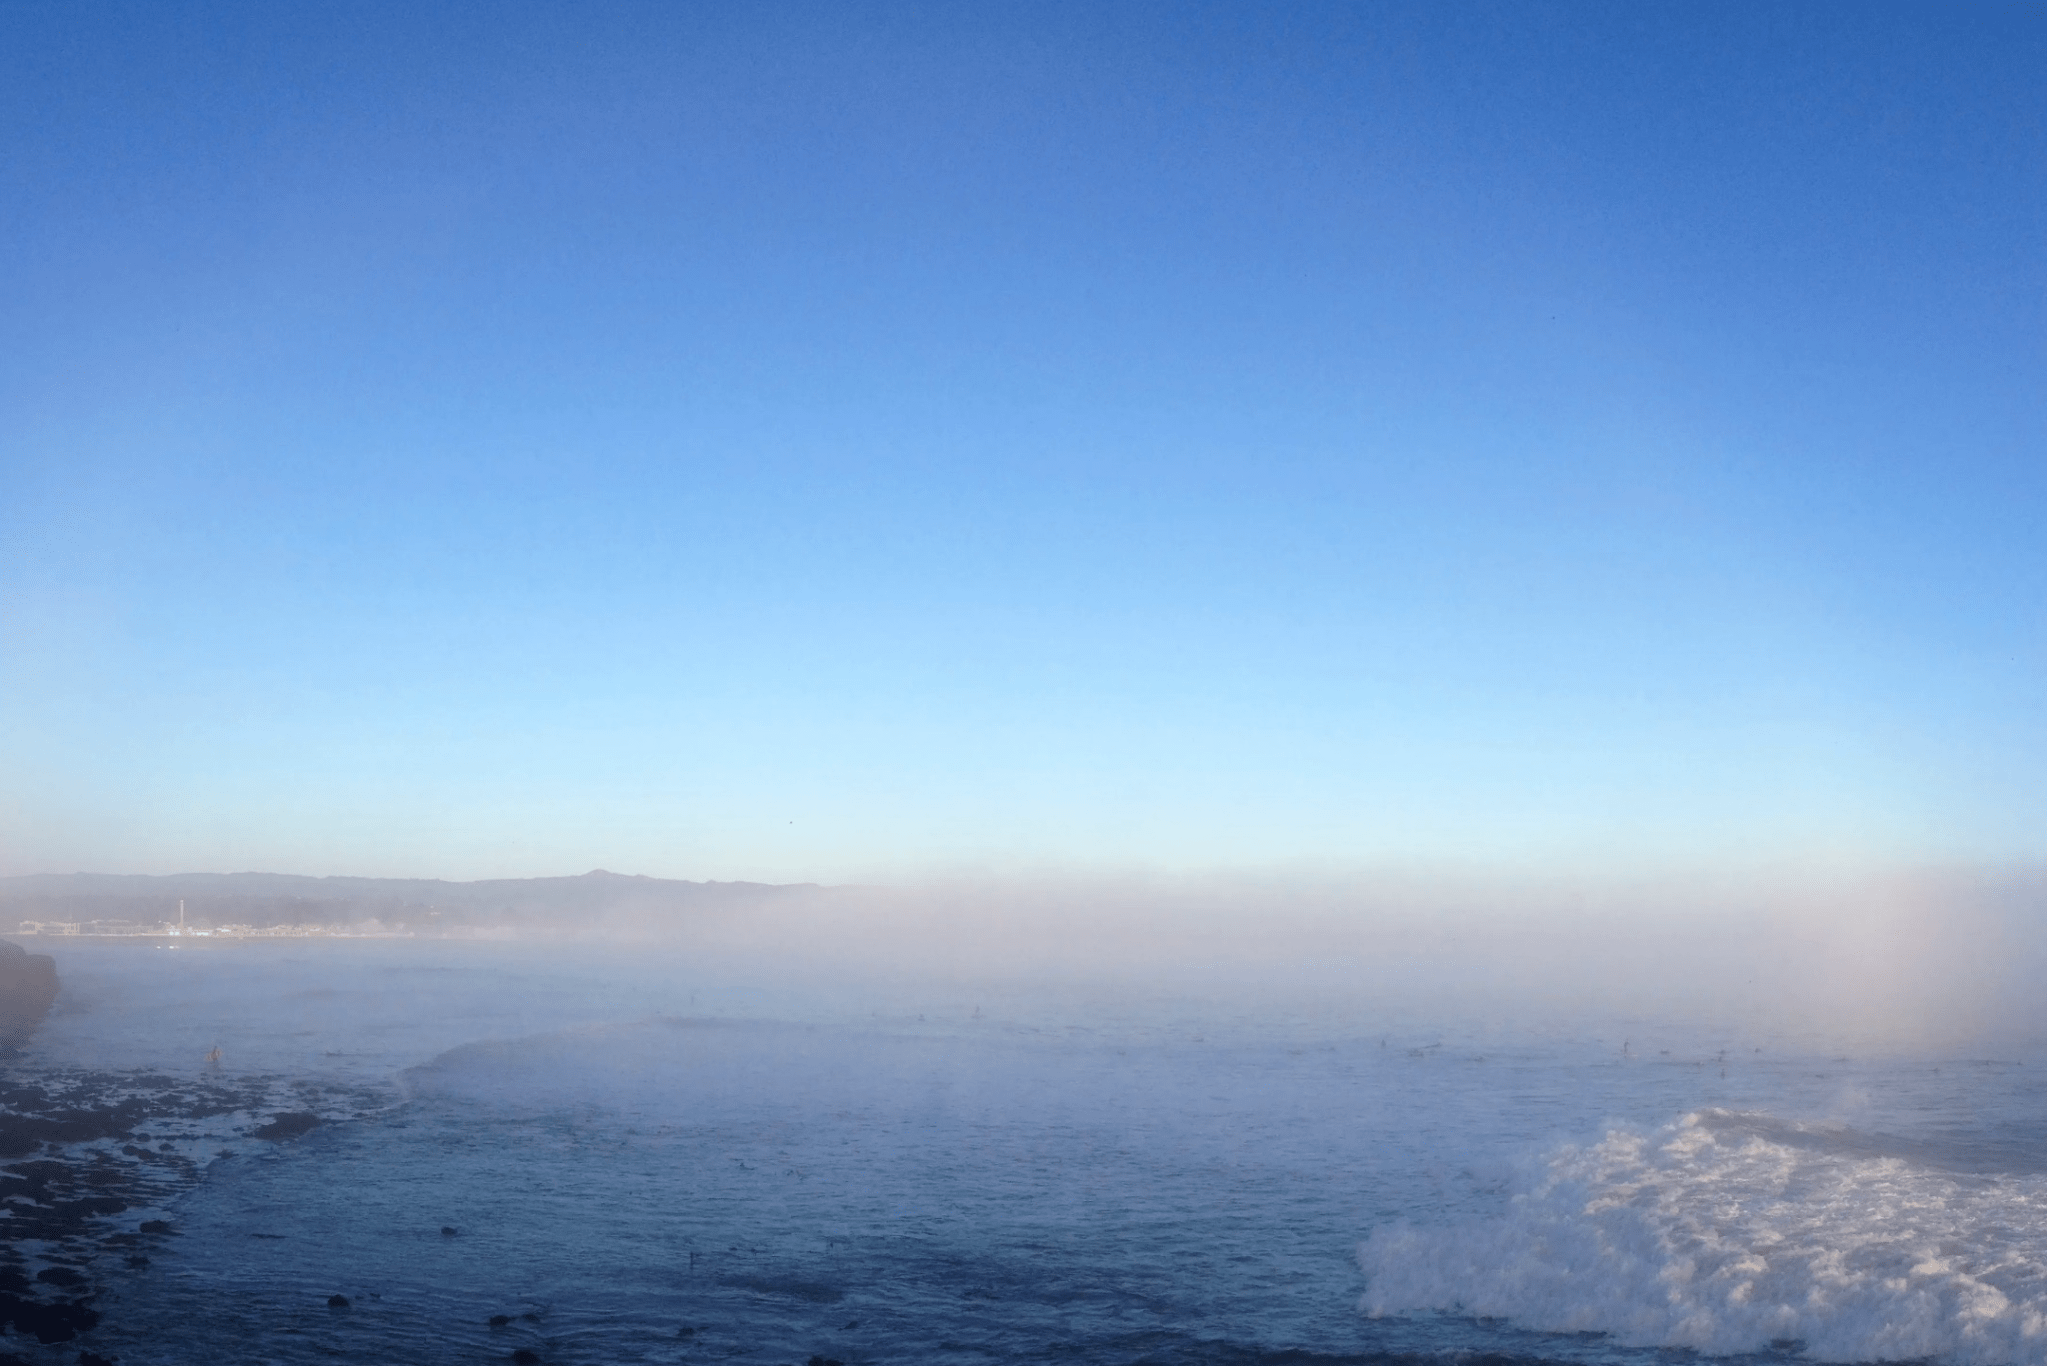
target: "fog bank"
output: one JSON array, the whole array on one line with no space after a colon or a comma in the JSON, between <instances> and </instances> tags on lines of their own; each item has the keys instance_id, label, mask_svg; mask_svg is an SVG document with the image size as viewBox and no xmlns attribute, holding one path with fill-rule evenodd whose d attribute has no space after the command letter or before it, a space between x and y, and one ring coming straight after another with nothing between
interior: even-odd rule
<instances>
[{"instance_id":1,"label":"fog bank","mask_svg":"<svg viewBox=\"0 0 2047 1366\"><path fill-rule=\"evenodd\" d=\"M186 904L192 925L377 923L423 939L480 937L576 943L579 955L633 954L683 979L762 989L825 1009L929 1009L934 1002L984 1002L1006 992L1085 994L1097 1003L1178 998L1246 1017L1309 1013L1354 1021L1427 1020L1484 1030L1679 1027L1732 1037L1896 1050L2029 1046L2047 1038L2037 983L2047 979L2047 873L2037 869L1928 869L1884 872L1762 872L1593 878L1433 869L1319 876L937 878L889 887L820 887L678 881L617 874L463 883L246 874L114 879L89 875L0 879L0 928L31 917L72 922L83 935L132 932ZM87 943L42 934L39 944Z\"/></svg>"},{"instance_id":2,"label":"fog bank","mask_svg":"<svg viewBox=\"0 0 2047 1366\"><path fill-rule=\"evenodd\" d=\"M1616 880L1522 879L1457 874L1364 876L1346 879L1056 879L934 882L906 888L839 888L712 913L687 924L626 921L610 927L619 936L672 939L691 948L825 978L1065 983L1097 989L1147 989L1350 1012L1430 1014L1508 1028L1598 1017L1717 1027L1747 1035L1903 1049L1946 1049L2047 1039L2047 1016L2038 986L2047 963L2047 876L2031 870Z\"/></svg>"}]
</instances>

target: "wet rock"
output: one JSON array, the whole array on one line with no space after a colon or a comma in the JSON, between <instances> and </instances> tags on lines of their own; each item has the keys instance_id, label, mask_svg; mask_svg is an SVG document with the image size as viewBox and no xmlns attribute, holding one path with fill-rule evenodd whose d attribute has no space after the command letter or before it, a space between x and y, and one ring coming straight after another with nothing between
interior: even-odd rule
<instances>
[{"instance_id":1,"label":"wet rock","mask_svg":"<svg viewBox=\"0 0 2047 1366\"><path fill-rule=\"evenodd\" d=\"M146 1103L131 1099L109 1106L73 1106L38 1104L46 1099L29 1088L21 1088L7 1098L10 1106L20 1107L0 1115L0 1158L23 1158L40 1151L62 1154L65 1144L124 1137L146 1112Z\"/></svg>"},{"instance_id":2,"label":"wet rock","mask_svg":"<svg viewBox=\"0 0 2047 1366\"><path fill-rule=\"evenodd\" d=\"M0 1046L19 1046L26 1042L47 1014L58 993L58 981L53 958L47 955L31 954L19 945L8 941L0 941Z\"/></svg>"},{"instance_id":3,"label":"wet rock","mask_svg":"<svg viewBox=\"0 0 2047 1366\"><path fill-rule=\"evenodd\" d=\"M0 1074L0 1265L0 1347L28 1340L65 1344L98 1325L96 1267L149 1267L146 1251L179 1231L166 1219L115 1223L123 1211L162 1209L199 1179L203 1166L180 1151L201 1134L202 1122L217 1117L268 1113L274 1121L294 1119L303 1111L273 1112L275 1104L303 1105L314 1099L308 1088L277 1077L219 1078L32 1068L21 1062ZM36 1354L43 1366L72 1358L67 1355ZM382 1099L378 1094L352 1096L358 1106ZM302 1121L280 1127L299 1133L312 1126ZM17 1359L0 1350L0 1366ZM166 1152L143 1146L161 1141Z\"/></svg>"},{"instance_id":4,"label":"wet rock","mask_svg":"<svg viewBox=\"0 0 2047 1366\"><path fill-rule=\"evenodd\" d=\"M288 1112L274 1114L272 1122L252 1131L251 1137L275 1141L281 1141L300 1137L323 1122L319 1116L310 1112Z\"/></svg>"},{"instance_id":5,"label":"wet rock","mask_svg":"<svg viewBox=\"0 0 2047 1366\"><path fill-rule=\"evenodd\" d=\"M836 1303L844 1298L843 1290L828 1284L793 1279L750 1276L732 1276L721 1279L720 1284L761 1294L783 1297L820 1304Z\"/></svg>"},{"instance_id":6,"label":"wet rock","mask_svg":"<svg viewBox=\"0 0 2047 1366\"><path fill-rule=\"evenodd\" d=\"M81 1302L42 1303L10 1294L0 1294L0 1325L10 1325L17 1331L31 1335L44 1344L68 1341L99 1323L99 1314Z\"/></svg>"},{"instance_id":7,"label":"wet rock","mask_svg":"<svg viewBox=\"0 0 2047 1366\"><path fill-rule=\"evenodd\" d=\"M337 1293L329 1297L327 1303L329 1308L349 1308L352 1302L345 1296Z\"/></svg>"}]
</instances>

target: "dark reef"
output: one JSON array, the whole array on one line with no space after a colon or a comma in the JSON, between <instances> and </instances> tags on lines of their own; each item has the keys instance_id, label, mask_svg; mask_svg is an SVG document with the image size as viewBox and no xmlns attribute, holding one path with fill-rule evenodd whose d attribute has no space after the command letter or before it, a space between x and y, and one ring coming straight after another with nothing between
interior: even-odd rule
<instances>
[{"instance_id":1,"label":"dark reef","mask_svg":"<svg viewBox=\"0 0 2047 1366\"><path fill-rule=\"evenodd\" d=\"M311 1112L288 1112L275 1114L271 1122L251 1131L249 1137L276 1141L281 1141L302 1136L323 1122L320 1116Z\"/></svg>"},{"instance_id":2,"label":"dark reef","mask_svg":"<svg viewBox=\"0 0 2047 1366\"><path fill-rule=\"evenodd\" d=\"M156 1253L178 1235L169 1220L154 1216L195 1185L210 1161L233 1156L222 1143L231 1138L295 1139L330 1120L359 1117L390 1103L386 1095L263 1076L228 1077L215 1066L194 1077L150 1072L95 1072L39 1065L17 1051L47 1015L60 989L53 959L0 940L0 1192L0 1338L66 1344L94 1329L101 1319L96 1303L109 1277L147 1274ZM27 1365L23 1357L0 1348L0 1366ZM109 1361L87 1348L76 1359L87 1366Z\"/></svg>"},{"instance_id":3,"label":"dark reef","mask_svg":"<svg viewBox=\"0 0 2047 1366\"><path fill-rule=\"evenodd\" d=\"M226 1154L221 1142L230 1138L294 1138L330 1119L355 1117L386 1103L382 1096L317 1088L275 1077L180 1077L150 1072L102 1073L24 1067L19 1059L0 1070L0 1204L10 1217L0 1218L0 1333L51 1344L71 1341L93 1329L101 1317L95 1303L109 1275L141 1275L178 1232L166 1218L139 1216L161 1210L197 1184L207 1163ZM0 1349L0 1366L14 1359ZM326 1114L303 1107L318 1103Z\"/></svg>"}]
</instances>

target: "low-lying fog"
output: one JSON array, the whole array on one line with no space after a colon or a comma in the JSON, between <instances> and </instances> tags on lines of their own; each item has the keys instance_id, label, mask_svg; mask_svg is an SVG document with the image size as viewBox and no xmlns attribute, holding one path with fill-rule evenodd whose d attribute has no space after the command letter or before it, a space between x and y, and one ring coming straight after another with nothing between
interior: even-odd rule
<instances>
[{"instance_id":1,"label":"low-lying fog","mask_svg":"<svg viewBox=\"0 0 2047 1366\"><path fill-rule=\"evenodd\" d=\"M1259 1010L1434 1018L1478 1028L1554 1025L1605 1017L1703 1026L1824 1046L1853 1044L1902 1051L2036 1041L2047 1029L2039 983L2047 963L2047 885L2037 875L1922 873L1829 878L1657 879L1601 884L1419 876L1316 883L1250 880L962 882L905 889L849 889L717 913L689 925L621 914L603 930L641 952L662 948L717 960L742 977L804 982L827 999L1030 984L1092 994L1153 993Z\"/></svg>"},{"instance_id":2,"label":"low-lying fog","mask_svg":"<svg viewBox=\"0 0 2047 1366\"><path fill-rule=\"evenodd\" d=\"M223 1131L194 1149L212 1165L173 1212L177 1237L120 1280L96 1349L165 1362L210 1337L253 1334L267 1359L445 1359L451 1339L498 1358L515 1339L542 1360L683 1360L692 1349L862 1360L1032 1360L1057 1341L1087 1359L1173 1360L1236 1361L1217 1343L1334 1354L1480 1352L1650 1366L1664 1347L1755 1353L1794 1340L1825 1361L1920 1357L2039 1366L2047 1228L2030 1216L2041 1194L2038 981L2047 956L2037 877L1924 874L1581 883L1438 876L1340 880L962 880L907 888L765 889L596 876L490 895L547 915L457 913L476 885L440 884L441 923L402 937L37 936L65 990L22 1061L32 1067L262 1082L325 1122L289 1145ZM347 1320L322 1316L337 1291L356 1303ZM116 1145L81 1159L152 1158Z\"/></svg>"},{"instance_id":3,"label":"low-lying fog","mask_svg":"<svg viewBox=\"0 0 2047 1366\"><path fill-rule=\"evenodd\" d=\"M2036 987L2047 967L2047 885L2037 873L1926 872L1888 875L1700 877L1601 882L1438 874L1339 879L965 879L901 887L771 889L614 877L554 880L585 898L573 915L470 921L461 933L544 948L545 961L589 965L608 985L584 1005L600 1019L636 1010L807 1019L939 1012L1086 1013L1144 1004L1239 1019L1344 1021L1363 1030L1393 1020L1473 1031L1662 1027L1765 1042L1897 1052L2031 1046L2047 1034L2047 1013ZM240 946L310 981L339 941ZM426 920L415 938L391 944L392 960L418 959L447 927ZM47 935L24 941L69 958L87 944ZM646 983L623 1000L618 981ZM436 884L452 893L486 884Z\"/></svg>"}]
</instances>

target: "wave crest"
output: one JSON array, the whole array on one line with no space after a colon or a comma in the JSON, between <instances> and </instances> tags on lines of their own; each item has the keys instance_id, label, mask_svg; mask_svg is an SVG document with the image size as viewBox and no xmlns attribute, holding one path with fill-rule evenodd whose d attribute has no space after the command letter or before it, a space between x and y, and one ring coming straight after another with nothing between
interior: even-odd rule
<instances>
[{"instance_id":1,"label":"wave crest","mask_svg":"<svg viewBox=\"0 0 2047 1366\"><path fill-rule=\"evenodd\" d=\"M1431 1310L1506 1319L1539 1331L1607 1333L1631 1345L1677 1347L1718 1354L1754 1352L1796 1340L1815 1358L1846 1361L1938 1359L1974 1363L2047 1363L2047 1176L1946 1169L1897 1155L1912 1146L1845 1130L1799 1126L1765 1115L1702 1111L1652 1133L1612 1130L1600 1143L1557 1150L1503 1218L1447 1228L1388 1226L1361 1243L1358 1256L1369 1283L1360 1307L1373 1317Z\"/></svg>"}]
</instances>

